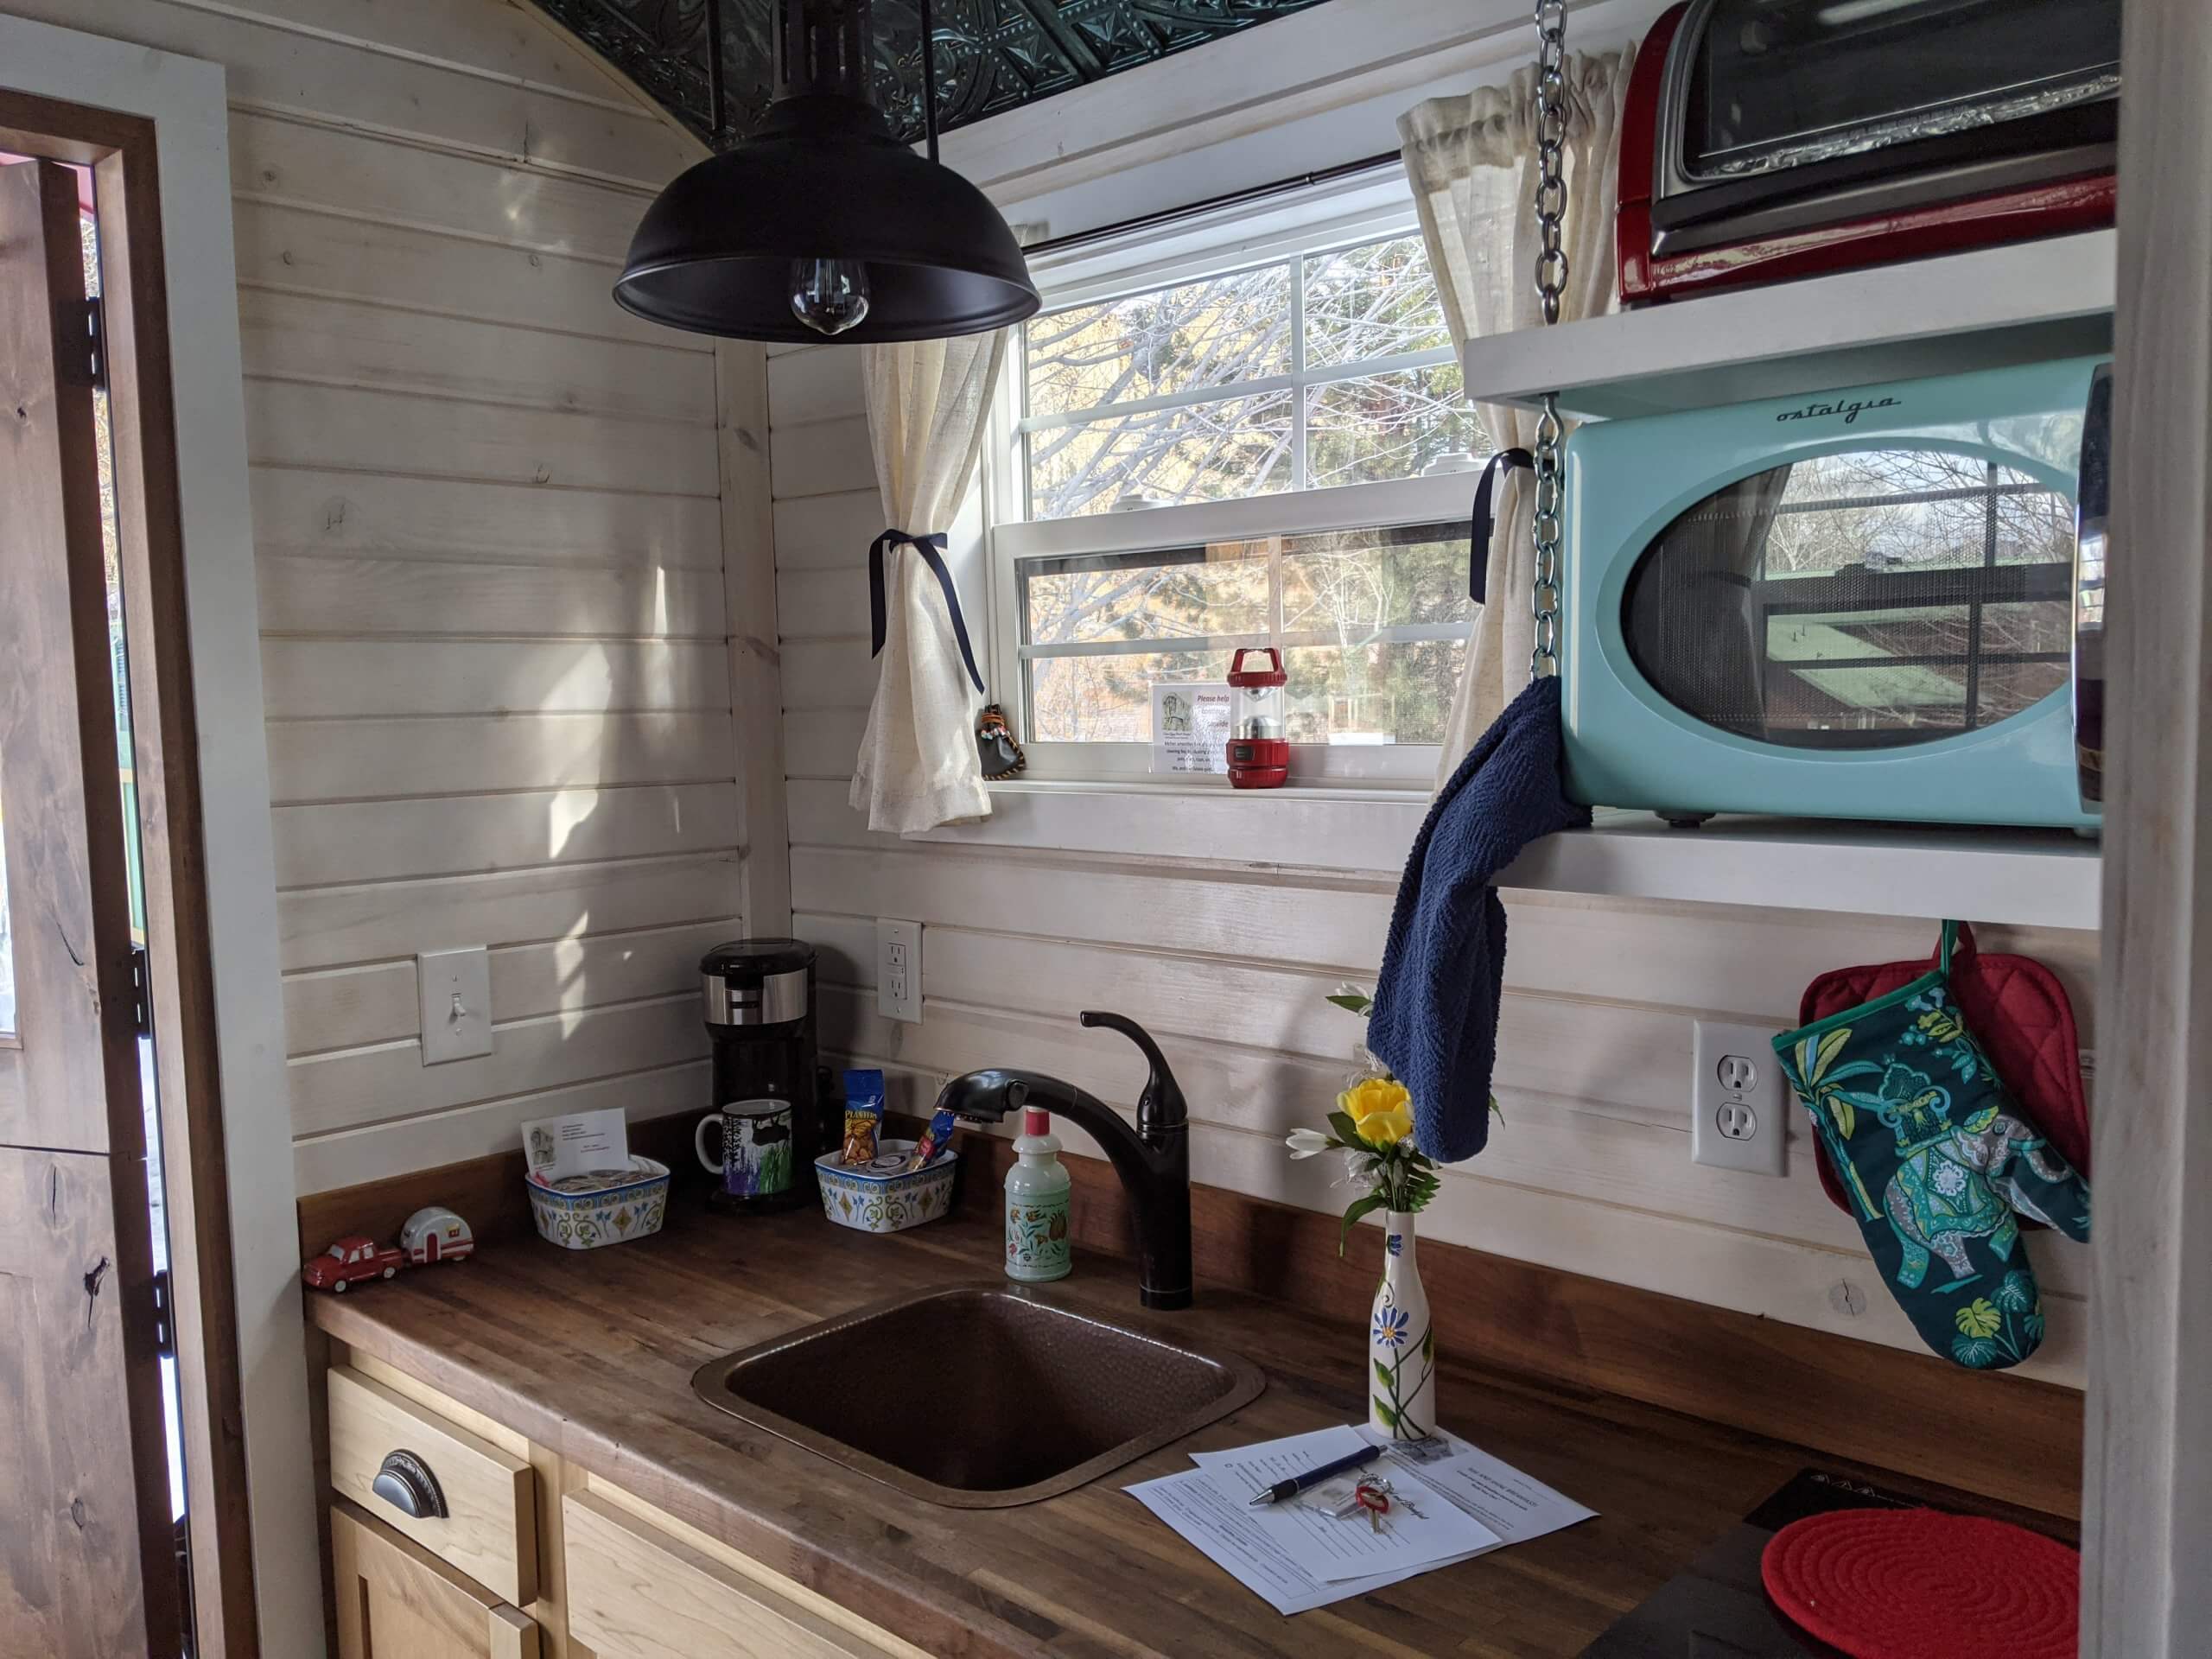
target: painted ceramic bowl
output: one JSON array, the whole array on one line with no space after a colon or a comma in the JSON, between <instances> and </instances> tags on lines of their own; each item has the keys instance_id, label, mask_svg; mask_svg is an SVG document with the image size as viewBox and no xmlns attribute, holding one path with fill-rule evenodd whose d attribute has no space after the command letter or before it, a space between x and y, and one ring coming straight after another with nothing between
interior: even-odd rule
<instances>
[{"instance_id":1,"label":"painted ceramic bowl","mask_svg":"<svg viewBox=\"0 0 2212 1659\"><path fill-rule=\"evenodd\" d=\"M669 1166L652 1159L633 1154L629 1171L613 1170L569 1177L548 1184L534 1173L526 1177L533 1215L540 1236L562 1248L574 1250L590 1249L658 1233L664 1221L670 1184Z\"/></svg>"},{"instance_id":2,"label":"painted ceramic bowl","mask_svg":"<svg viewBox=\"0 0 2212 1659\"><path fill-rule=\"evenodd\" d=\"M948 1212L957 1162L957 1150L948 1147L927 1167L909 1173L903 1168L914 1141L887 1139L879 1143L879 1156L866 1166L849 1166L840 1162L840 1152L825 1153L816 1160L817 1179L825 1213L832 1223L865 1232L888 1235L942 1217Z\"/></svg>"}]
</instances>

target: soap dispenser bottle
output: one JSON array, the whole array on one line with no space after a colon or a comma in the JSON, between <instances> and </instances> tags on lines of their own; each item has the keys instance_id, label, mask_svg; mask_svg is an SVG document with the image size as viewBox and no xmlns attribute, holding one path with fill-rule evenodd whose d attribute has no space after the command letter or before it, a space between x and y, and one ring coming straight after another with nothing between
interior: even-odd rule
<instances>
[{"instance_id":1,"label":"soap dispenser bottle","mask_svg":"<svg viewBox=\"0 0 2212 1659\"><path fill-rule=\"evenodd\" d=\"M1006 1276L1021 1282L1043 1282L1067 1277L1071 1267L1069 1216L1071 1176L1058 1158L1061 1143L1052 1135L1049 1112L1032 1107L1024 1109L1023 1132L1013 1143L1018 1158L1005 1180Z\"/></svg>"}]
</instances>

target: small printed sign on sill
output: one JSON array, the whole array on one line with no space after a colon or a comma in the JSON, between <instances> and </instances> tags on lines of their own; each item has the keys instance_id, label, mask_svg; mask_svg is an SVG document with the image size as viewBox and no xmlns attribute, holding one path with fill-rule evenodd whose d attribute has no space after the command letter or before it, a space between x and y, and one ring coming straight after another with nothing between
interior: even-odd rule
<instances>
[{"instance_id":1,"label":"small printed sign on sill","mask_svg":"<svg viewBox=\"0 0 2212 1659\"><path fill-rule=\"evenodd\" d=\"M1154 682L1150 686L1153 739L1150 770L1156 773L1225 773L1231 709L1230 686L1221 683Z\"/></svg>"}]
</instances>

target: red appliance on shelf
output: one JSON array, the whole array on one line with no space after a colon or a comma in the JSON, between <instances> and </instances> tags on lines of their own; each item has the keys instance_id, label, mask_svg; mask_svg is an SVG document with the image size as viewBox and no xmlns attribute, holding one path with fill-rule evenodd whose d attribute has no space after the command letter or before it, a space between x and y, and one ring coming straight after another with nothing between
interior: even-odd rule
<instances>
[{"instance_id":1,"label":"red appliance on shelf","mask_svg":"<svg viewBox=\"0 0 2212 1659\"><path fill-rule=\"evenodd\" d=\"M1281 786L1287 779L1290 746L1285 735L1286 674L1277 648L1244 648L1236 650L1227 678L1234 696L1227 767L1231 785L1241 790ZM1267 670L1246 670L1243 664L1249 655L1264 655L1270 664Z\"/></svg>"},{"instance_id":2,"label":"red appliance on shelf","mask_svg":"<svg viewBox=\"0 0 2212 1659\"><path fill-rule=\"evenodd\" d=\"M1687 0L1662 15L1637 51L1622 116L1617 249L1622 297L1631 305L2109 226L2113 216L2120 0Z\"/></svg>"}]
</instances>

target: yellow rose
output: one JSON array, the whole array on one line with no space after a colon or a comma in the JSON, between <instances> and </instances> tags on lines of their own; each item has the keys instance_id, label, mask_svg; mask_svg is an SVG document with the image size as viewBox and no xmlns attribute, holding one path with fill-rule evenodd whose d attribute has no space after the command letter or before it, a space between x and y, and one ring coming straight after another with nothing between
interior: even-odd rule
<instances>
[{"instance_id":1,"label":"yellow rose","mask_svg":"<svg viewBox=\"0 0 2212 1659\"><path fill-rule=\"evenodd\" d=\"M1338 1096L1338 1107L1355 1122L1361 1139L1377 1149L1391 1147L1414 1132L1409 1108L1410 1090L1394 1078L1371 1077L1363 1080Z\"/></svg>"},{"instance_id":2,"label":"yellow rose","mask_svg":"<svg viewBox=\"0 0 2212 1659\"><path fill-rule=\"evenodd\" d=\"M1414 1127L1409 1110L1402 1109L1372 1115L1359 1126L1362 1138L1377 1149L1386 1148L1412 1135Z\"/></svg>"}]
</instances>

